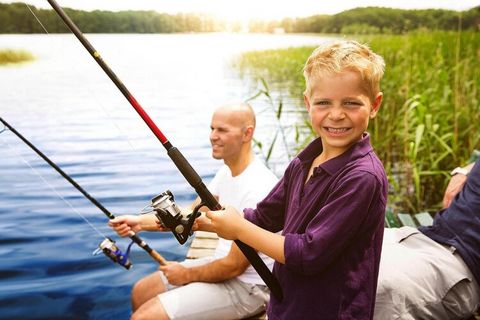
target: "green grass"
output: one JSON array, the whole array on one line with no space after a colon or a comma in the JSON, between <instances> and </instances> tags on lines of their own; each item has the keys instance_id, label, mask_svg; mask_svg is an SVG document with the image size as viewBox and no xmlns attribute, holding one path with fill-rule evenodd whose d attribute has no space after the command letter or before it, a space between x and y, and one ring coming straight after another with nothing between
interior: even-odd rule
<instances>
[{"instance_id":1,"label":"green grass","mask_svg":"<svg viewBox=\"0 0 480 320\"><path fill-rule=\"evenodd\" d=\"M30 53L26 51L21 50L1 49L0 50L0 65L4 65L8 64L24 62L34 60L34 56Z\"/></svg>"},{"instance_id":2,"label":"green grass","mask_svg":"<svg viewBox=\"0 0 480 320\"><path fill-rule=\"evenodd\" d=\"M384 95L382 107L377 117L370 125L369 131L376 151L386 168L392 188L390 204L405 212L435 211L439 207L449 172L455 166L465 164L474 148L480 148L480 66L478 62L480 58L480 32L436 32L398 35L360 36L351 38L367 44L376 52L384 57L387 68L382 84ZM305 61L314 48L306 47L247 53L241 56L236 65L241 72L265 79L269 83L280 83L288 85L290 96L297 98L300 106L304 87L302 68ZM302 146L313 138L313 132L303 133L298 145ZM299 117L298 126L305 127L305 118Z\"/></svg>"}]
</instances>

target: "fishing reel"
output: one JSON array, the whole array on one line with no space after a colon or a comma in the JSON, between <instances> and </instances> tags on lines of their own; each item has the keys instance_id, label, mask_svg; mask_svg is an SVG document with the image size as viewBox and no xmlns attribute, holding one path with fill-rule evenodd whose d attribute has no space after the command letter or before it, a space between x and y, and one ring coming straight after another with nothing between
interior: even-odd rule
<instances>
[{"instance_id":1,"label":"fishing reel","mask_svg":"<svg viewBox=\"0 0 480 320\"><path fill-rule=\"evenodd\" d=\"M125 254L121 251L115 243L115 241L109 238L105 238L99 245L99 246L93 253L93 255L97 255L102 252L115 263L117 263L122 266L128 270L132 265L132 264L129 258L129 254L131 246L133 242L129 245Z\"/></svg>"},{"instance_id":2,"label":"fishing reel","mask_svg":"<svg viewBox=\"0 0 480 320\"><path fill-rule=\"evenodd\" d=\"M192 233L192 228L195 220L201 213L197 211L205 204L202 203L195 207L192 213L184 216L179 208L174 201L174 195L168 190L153 198L149 206L154 210L150 211L150 212L154 211L157 218L164 227L170 229L180 244L184 244Z\"/></svg>"}]
</instances>

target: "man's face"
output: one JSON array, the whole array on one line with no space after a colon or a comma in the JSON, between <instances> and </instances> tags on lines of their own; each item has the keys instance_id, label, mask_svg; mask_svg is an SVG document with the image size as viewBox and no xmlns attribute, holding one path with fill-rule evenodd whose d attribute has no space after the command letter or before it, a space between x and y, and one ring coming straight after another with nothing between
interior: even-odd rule
<instances>
[{"instance_id":1,"label":"man's face","mask_svg":"<svg viewBox=\"0 0 480 320\"><path fill-rule=\"evenodd\" d=\"M357 72L351 71L344 71L343 73L320 77L311 81L311 88L309 96L305 96L305 102L311 120L312 126L316 133L321 137L324 150L330 154L338 155L343 153L352 145L361 139L363 133L367 128L370 118L374 117L380 105L382 98L380 93L372 103L362 86L362 78Z\"/></svg>"},{"instance_id":2,"label":"man's face","mask_svg":"<svg viewBox=\"0 0 480 320\"><path fill-rule=\"evenodd\" d=\"M222 159L227 162L238 157L242 148L244 135L243 132L244 131L240 124L238 119L235 119L235 113L224 110L217 110L212 117L210 140L212 147L212 157L215 159Z\"/></svg>"}]
</instances>

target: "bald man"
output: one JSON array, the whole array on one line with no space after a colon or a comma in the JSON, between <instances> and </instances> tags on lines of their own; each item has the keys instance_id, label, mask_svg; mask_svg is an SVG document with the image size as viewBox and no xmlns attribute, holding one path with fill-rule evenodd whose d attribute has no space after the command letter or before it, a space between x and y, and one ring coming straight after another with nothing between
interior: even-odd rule
<instances>
[{"instance_id":1,"label":"bald man","mask_svg":"<svg viewBox=\"0 0 480 320\"><path fill-rule=\"evenodd\" d=\"M237 246L231 241L220 239L213 257L184 261L180 263L172 262L138 281L133 287L132 296L133 319L204 319L213 320L240 319L254 315L264 310L269 298L269 290ZM251 107L243 102L224 106L215 110L212 118L210 140L212 147L212 158L219 160L224 160L224 164L219 170L208 187L212 194L217 197L220 203L228 203L240 211L248 207L253 207L267 195L277 182L275 175L259 160L255 158L252 149L252 141L255 128L255 116ZM156 219L153 215L132 216L126 215L115 218L109 223L120 236L129 236L132 232L149 231L158 231ZM269 268L273 268L273 260L261 253L261 257ZM208 219L200 216L198 223L207 223ZM190 209L200 203L200 199L196 199Z\"/></svg>"}]
</instances>

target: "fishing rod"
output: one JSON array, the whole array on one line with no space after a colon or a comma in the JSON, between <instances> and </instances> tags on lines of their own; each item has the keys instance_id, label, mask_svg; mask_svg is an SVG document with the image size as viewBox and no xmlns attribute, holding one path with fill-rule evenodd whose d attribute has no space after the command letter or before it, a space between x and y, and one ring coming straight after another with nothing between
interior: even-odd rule
<instances>
[{"instance_id":1,"label":"fishing rod","mask_svg":"<svg viewBox=\"0 0 480 320\"><path fill-rule=\"evenodd\" d=\"M71 31L113 82L162 144L166 150L168 155L185 178L189 184L193 187L203 203L212 210L221 210L222 207L205 185L200 177L187 160L177 148L173 146L121 81L105 62L101 56L86 38L76 25L55 0L47 0L52 7ZM283 294L282 289L278 281L262 260L254 249L239 240L234 241L269 288L271 292L279 301L283 300ZM188 222L182 223L182 235L188 235L191 231L191 227L197 215L192 213L189 218Z\"/></svg>"},{"instance_id":2,"label":"fishing rod","mask_svg":"<svg viewBox=\"0 0 480 320\"><path fill-rule=\"evenodd\" d=\"M98 208L110 219L114 219L116 217L97 200L88 193L72 178L22 135L5 120L0 117L0 122L20 139L53 168L64 178L69 182L93 204ZM129 246L127 253L123 254L112 239L106 238L99 246L99 248L104 254L115 262L118 263L128 269L130 268L131 264L128 258L128 254L130 250ZM167 265L167 260L152 248L148 246L146 242L137 235L134 235L129 238L144 250L161 265Z\"/></svg>"}]
</instances>

